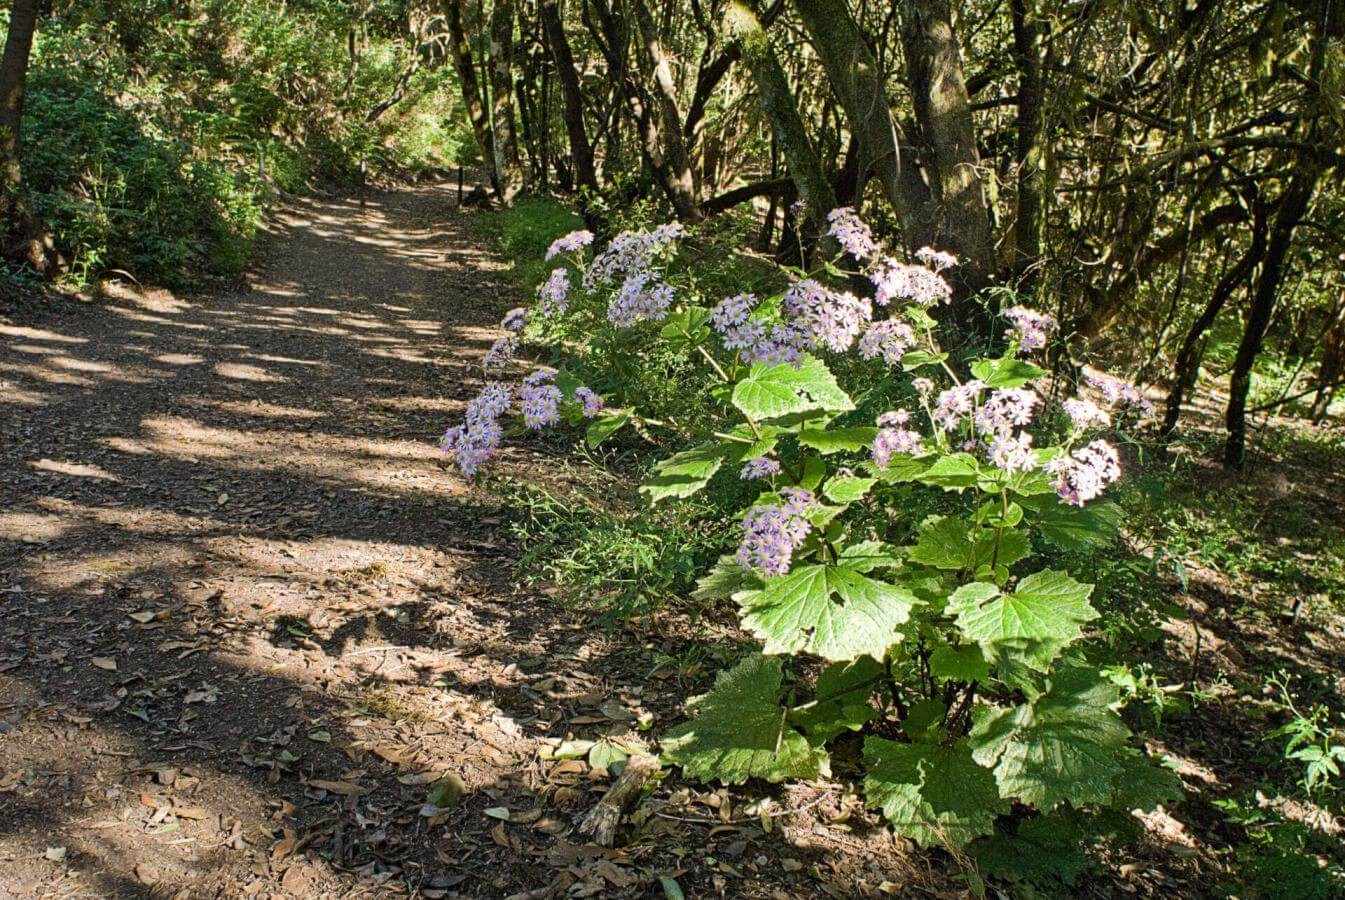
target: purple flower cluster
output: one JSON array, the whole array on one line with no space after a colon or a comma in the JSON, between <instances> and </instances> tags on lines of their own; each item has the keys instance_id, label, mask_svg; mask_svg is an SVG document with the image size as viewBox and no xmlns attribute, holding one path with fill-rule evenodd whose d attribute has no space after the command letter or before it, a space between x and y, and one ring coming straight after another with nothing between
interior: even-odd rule
<instances>
[{"instance_id":1,"label":"purple flower cluster","mask_svg":"<svg viewBox=\"0 0 1345 900\"><path fill-rule=\"evenodd\" d=\"M1032 449L1033 436L1025 432L1016 433L1004 432L996 434L989 445L987 455L990 462L1006 473L1010 474L1035 470L1038 466L1038 460Z\"/></svg>"},{"instance_id":2,"label":"purple flower cluster","mask_svg":"<svg viewBox=\"0 0 1345 900\"><path fill-rule=\"evenodd\" d=\"M945 390L938 394L932 416L939 427L946 431L954 430L967 416L971 415L980 396L987 388L986 384L979 380L973 380Z\"/></svg>"},{"instance_id":3,"label":"purple flower cluster","mask_svg":"<svg viewBox=\"0 0 1345 900\"><path fill-rule=\"evenodd\" d=\"M926 246L916 251L916 258L937 273L941 273L946 270L957 266L959 262L955 255Z\"/></svg>"},{"instance_id":4,"label":"purple flower cluster","mask_svg":"<svg viewBox=\"0 0 1345 900\"><path fill-rule=\"evenodd\" d=\"M512 397L508 387L498 382L489 382L478 396L468 403L463 425L452 427L445 432L440 441L440 449L452 454L461 472L469 478L497 451L504 432L497 420L508 408Z\"/></svg>"},{"instance_id":5,"label":"purple flower cluster","mask_svg":"<svg viewBox=\"0 0 1345 900\"><path fill-rule=\"evenodd\" d=\"M607 314L608 320L618 327L629 327L641 321L650 320L656 321L665 318L674 299L673 288L659 280L656 274L648 271L632 271L625 279L619 292L609 303Z\"/></svg>"},{"instance_id":6,"label":"purple flower cluster","mask_svg":"<svg viewBox=\"0 0 1345 900\"><path fill-rule=\"evenodd\" d=\"M890 257L883 257L868 274L875 287L874 301L883 307L895 301L910 301L925 308L951 301L952 289L941 275L923 266L908 265Z\"/></svg>"},{"instance_id":7,"label":"purple flower cluster","mask_svg":"<svg viewBox=\"0 0 1345 900\"><path fill-rule=\"evenodd\" d=\"M581 386L575 389L573 397L575 402L582 404L582 414L588 418L593 418L600 414L604 407L604 401L602 397L586 386Z\"/></svg>"},{"instance_id":8,"label":"purple flower cluster","mask_svg":"<svg viewBox=\"0 0 1345 900\"><path fill-rule=\"evenodd\" d=\"M1052 316L1021 306L1015 306L1005 310L1001 314L1011 322L1011 326L1005 333L1006 340L1016 341L1023 350L1037 350L1045 346L1050 334L1058 330L1058 324Z\"/></svg>"},{"instance_id":9,"label":"purple flower cluster","mask_svg":"<svg viewBox=\"0 0 1345 900\"><path fill-rule=\"evenodd\" d=\"M908 350L917 344L914 330L909 324L896 320L884 320L871 323L860 338L858 348L860 356L865 359L873 359L881 357L888 365L897 365Z\"/></svg>"},{"instance_id":10,"label":"purple flower cluster","mask_svg":"<svg viewBox=\"0 0 1345 900\"><path fill-rule=\"evenodd\" d=\"M528 312L525 308L519 307L515 307L507 312L500 323L500 327L505 330L517 332L522 330L526 327L528 319Z\"/></svg>"},{"instance_id":11,"label":"purple flower cluster","mask_svg":"<svg viewBox=\"0 0 1345 900\"><path fill-rule=\"evenodd\" d=\"M526 377L519 392L522 417L526 426L535 430L540 430L544 427L556 424L559 420L559 406L561 399L561 390L553 383L556 373L538 369Z\"/></svg>"},{"instance_id":12,"label":"purple flower cluster","mask_svg":"<svg viewBox=\"0 0 1345 900\"><path fill-rule=\"evenodd\" d=\"M782 310L786 317L798 325L807 336L808 347L825 348L839 353L848 351L852 347L866 323L872 319L872 308L870 302L851 293L834 291L811 279L803 279L792 284L783 296Z\"/></svg>"},{"instance_id":13,"label":"purple flower cluster","mask_svg":"<svg viewBox=\"0 0 1345 900\"><path fill-rule=\"evenodd\" d=\"M1040 400L1032 390L1013 388L994 390L975 412L974 425L977 432L983 435L1006 435L1031 423L1033 412Z\"/></svg>"},{"instance_id":14,"label":"purple flower cluster","mask_svg":"<svg viewBox=\"0 0 1345 900\"><path fill-rule=\"evenodd\" d=\"M568 269L562 266L553 270L547 280L538 287L537 291L540 302L540 311L545 316L550 316L564 312L568 307L568 296L570 288L570 277Z\"/></svg>"},{"instance_id":15,"label":"purple flower cluster","mask_svg":"<svg viewBox=\"0 0 1345 900\"><path fill-rule=\"evenodd\" d=\"M766 457L758 457L747 462L741 470L740 479L745 480L754 480L766 478L778 474L781 470L781 464L776 460Z\"/></svg>"},{"instance_id":16,"label":"purple flower cluster","mask_svg":"<svg viewBox=\"0 0 1345 900\"><path fill-rule=\"evenodd\" d=\"M773 365L787 363L796 367L801 363L802 353L806 343L806 335L792 323L780 322L770 324L749 318L758 303L754 294L740 294L721 301L711 312L711 325L721 335L724 348L730 351L739 351L744 362L751 364L757 362Z\"/></svg>"},{"instance_id":17,"label":"purple flower cluster","mask_svg":"<svg viewBox=\"0 0 1345 900\"><path fill-rule=\"evenodd\" d=\"M1093 402L1086 399L1076 398L1065 400L1062 405L1064 411L1077 429L1086 429L1094 427L1108 427L1111 423L1110 414Z\"/></svg>"},{"instance_id":18,"label":"purple flower cluster","mask_svg":"<svg viewBox=\"0 0 1345 900\"><path fill-rule=\"evenodd\" d=\"M1121 474L1117 450L1105 441L1096 440L1085 446L1047 464L1047 470L1056 476L1051 483L1064 503L1081 506L1100 495L1108 485L1119 479Z\"/></svg>"},{"instance_id":19,"label":"purple flower cluster","mask_svg":"<svg viewBox=\"0 0 1345 900\"><path fill-rule=\"evenodd\" d=\"M745 568L755 569L768 578L786 574L789 570L794 550L804 542L812 527L806 516L818 506L810 491L800 488L787 488L780 492L786 501L783 505L762 505L750 509L744 520L744 535L736 556L738 563Z\"/></svg>"},{"instance_id":20,"label":"purple flower cluster","mask_svg":"<svg viewBox=\"0 0 1345 900\"><path fill-rule=\"evenodd\" d=\"M882 469L887 468L894 454L903 454L918 455L926 452L922 436L916 431L902 427L895 427L904 423L906 419L897 420L889 418L891 413L879 418L879 425L888 427L881 427L871 448L871 454L875 465Z\"/></svg>"},{"instance_id":21,"label":"purple flower cluster","mask_svg":"<svg viewBox=\"0 0 1345 900\"><path fill-rule=\"evenodd\" d=\"M575 230L555 240L550 246L545 257L548 262L561 253L570 252L575 252L591 244L594 239L593 233L587 230Z\"/></svg>"},{"instance_id":22,"label":"purple flower cluster","mask_svg":"<svg viewBox=\"0 0 1345 900\"><path fill-rule=\"evenodd\" d=\"M663 250L675 240L685 235L685 228L679 223L659 225L651 231L624 231L617 235L593 260L584 276L583 282L586 289L591 291L599 286L612 283L631 274L646 270Z\"/></svg>"},{"instance_id":23,"label":"purple flower cluster","mask_svg":"<svg viewBox=\"0 0 1345 900\"><path fill-rule=\"evenodd\" d=\"M505 366L514 358L518 345L518 337L514 334L508 334L495 341L483 360L483 368L488 371L494 368L500 368Z\"/></svg>"},{"instance_id":24,"label":"purple flower cluster","mask_svg":"<svg viewBox=\"0 0 1345 900\"><path fill-rule=\"evenodd\" d=\"M1129 407L1143 415L1152 415L1154 411L1152 404L1145 397L1138 387L1115 377L1101 373L1086 373L1085 380L1090 386L1097 390L1108 407L1114 407L1119 404Z\"/></svg>"},{"instance_id":25,"label":"purple flower cluster","mask_svg":"<svg viewBox=\"0 0 1345 900\"><path fill-rule=\"evenodd\" d=\"M842 207L833 210L828 214L829 234L834 237L844 250L858 260L867 261L877 253L879 249L870 229L859 217L854 209L849 207Z\"/></svg>"}]
</instances>

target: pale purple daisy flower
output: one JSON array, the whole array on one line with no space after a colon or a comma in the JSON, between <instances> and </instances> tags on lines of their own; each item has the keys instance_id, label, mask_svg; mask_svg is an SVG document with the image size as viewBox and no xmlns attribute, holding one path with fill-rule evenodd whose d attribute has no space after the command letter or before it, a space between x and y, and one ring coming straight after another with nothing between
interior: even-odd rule
<instances>
[{"instance_id":1,"label":"pale purple daisy flower","mask_svg":"<svg viewBox=\"0 0 1345 900\"><path fill-rule=\"evenodd\" d=\"M593 233L587 230L575 230L554 241L550 246L545 257L547 261L564 252L575 252L591 244L594 239Z\"/></svg>"},{"instance_id":2,"label":"pale purple daisy flower","mask_svg":"<svg viewBox=\"0 0 1345 900\"><path fill-rule=\"evenodd\" d=\"M952 289L941 275L923 266L908 265L890 257L883 257L868 276L875 286L875 302L883 306L899 300L908 300L921 306L928 307L951 301Z\"/></svg>"},{"instance_id":3,"label":"pale purple daisy flower","mask_svg":"<svg viewBox=\"0 0 1345 900\"><path fill-rule=\"evenodd\" d=\"M908 350L916 344L916 336L913 328L907 323L895 320L885 320L871 323L860 338L858 348L860 356L865 359L873 359L881 357L888 365L897 365Z\"/></svg>"},{"instance_id":4,"label":"pale purple daisy flower","mask_svg":"<svg viewBox=\"0 0 1345 900\"><path fill-rule=\"evenodd\" d=\"M473 477L479 469L497 450L504 432L496 419L508 409L511 399L511 390L500 382L489 382L477 397L467 404L464 424L447 429L440 441L440 446L444 451L452 454L457 465L466 477Z\"/></svg>"},{"instance_id":5,"label":"pale purple daisy flower","mask_svg":"<svg viewBox=\"0 0 1345 900\"><path fill-rule=\"evenodd\" d=\"M911 384L914 390L923 398L928 398L932 393L935 387L934 383L931 379L924 377L919 377L912 380Z\"/></svg>"},{"instance_id":6,"label":"pale purple daisy flower","mask_svg":"<svg viewBox=\"0 0 1345 900\"><path fill-rule=\"evenodd\" d=\"M882 427L897 425L903 425L909 422L911 418L911 414L908 410L902 409L897 409L882 414L877 417L876 424Z\"/></svg>"},{"instance_id":7,"label":"pale purple daisy flower","mask_svg":"<svg viewBox=\"0 0 1345 900\"><path fill-rule=\"evenodd\" d=\"M976 410L974 424L977 431L983 435L1004 434L1031 423L1033 412L1039 401L1038 396L1030 390L1013 388L994 390L981 406Z\"/></svg>"},{"instance_id":8,"label":"pale purple daisy flower","mask_svg":"<svg viewBox=\"0 0 1345 900\"><path fill-rule=\"evenodd\" d=\"M1052 483L1062 501L1070 505L1081 506L1100 495L1108 485L1121 477L1118 453L1114 447L1102 440L1096 440L1066 456L1060 457L1047 464L1047 470L1056 476Z\"/></svg>"},{"instance_id":9,"label":"pale purple daisy flower","mask_svg":"<svg viewBox=\"0 0 1345 900\"><path fill-rule=\"evenodd\" d=\"M581 404L583 415L588 418L593 418L600 414L604 407L604 401L602 397L586 386L580 386L574 390L574 401Z\"/></svg>"},{"instance_id":10,"label":"pale purple daisy flower","mask_svg":"<svg viewBox=\"0 0 1345 900\"><path fill-rule=\"evenodd\" d=\"M562 394L559 388L552 383L556 373L538 369L528 375L519 391L522 416L526 426L535 430L540 430L544 427L556 424L559 420L559 406Z\"/></svg>"},{"instance_id":11,"label":"pale purple daisy flower","mask_svg":"<svg viewBox=\"0 0 1345 900\"><path fill-rule=\"evenodd\" d=\"M991 463L1008 474L1031 471L1037 468L1038 460L1031 447L1033 438L1031 434L1021 432L1017 434L998 433L991 442L987 454Z\"/></svg>"},{"instance_id":12,"label":"pale purple daisy flower","mask_svg":"<svg viewBox=\"0 0 1345 900\"><path fill-rule=\"evenodd\" d=\"M840 353L850 349L866 323L872 318L872 308L870 302L851 293L834 291L811 279L803 279L792 284L783 296L782 311L807 333L810 347L825 348Z\"/></svg>"},{"instance_id":13,"label":"pale purple daisy flower","mask_svg":"<svg viewBox=\"0 0 1345 900\"><path fill-rule=\"evenodd\" d=\"M772 476L781 472L781 464L776 460L766 457L759 457L748 461L743 467L740 474L740 480L756 480Z\"/></svg>"},{"instance_id":14,"label":"pale purple daisy flower","mask_svg":"<svg viewBox=\"0 0 1345 900\"><path fill-rule=\"evenodd\" d=\"M785 506L761 505L749 510L743 522L744 534L736 555L737 562L745 568L757 570L767 578L783 575L789 571L793 553L806 539L811 529L811 523Z\"/></svg>"},{"instance_id":15,"label":"pale purple daisy flower","mask_svg":"<svg viewBox=\"0 0 1345 900\"><path fill-rule=\"evenodd\" d=\"M570 288L570 275L568 269L562 266L553 270L547 280L536 289L540 299L540 308L543 315L548 316L564 312L568 306L568 296Z\"/></svg>"},{"instance_id":16,"label":"pale purple daisy flower","mask_svg":"<svg viewBox=\"0 0 1345 900\"><path fill-rule=\"evenodd\" d=\"M584 286L590 290L647 269L672 241L683 236L686 230L679 222L659 226L651 231L625 231L619 234L594 259L584 276Z\"/></svg>"},{"instance_id":17,"label":"pale purple daisy flower","mask_svg":"<svg viewBox=\"0 0 1345 900\"><path fill-rule=\"evenodd\" d=\"M1049 315L1021 306L1014 306L1000 313L1012 323L1012 327L1007 330L1005 336L1008 341L1016 341L1024 350L1035 350L1043 348L1046 344L1050 334L1058 330L1058 324L1054 318Z\"/></svg>"},{"instance_id":18,"label":"pale purple daisy flower","mask_svg":"<svg viewBox=\"0 0 1345 900\"><path fill-rule=\"evenodd\" d=\"M644 271L634 271L627 276L618 294L609 303L607 315L610 322L619 327L629 327L641 321L663 319L675 298L671 287L659 281L655 273Z\"/></svg>"},{"instance_id":19,"label":"pale purple daisy flower","mask_svg":"<svg viewBox=\"0 0 1345 900\"><path fill-rule=\"evenodd\" d=\"M987 386L982 380L972 380L961 385L944 390L937 397L932 417L943 430L952 430L960 424L961 420L971 414L978 398Z\"/></svg>"},{"instance_id":20,"label":"pale purple daisy flower","mask_svg":"<svg viewBox=\"0 0 1345 900\"><path fill-rule=\"evenodd\" d=\"M1073 398L1064 401L1062 405L1063 410L1077 428L1084 429L1092 427L1108 427L1111 423L1111 418L1109 413L1090 400L1078 398Z\"/></svg>"},{"instance_id":21,"label":"pale purple daisy flower","mask_svg":"<svg viewBox=\"0 0 1345 900\"><path fill-rule=\"evenodd\" d=\"M878 246L869 228L859 217L854 209L849 207L842 207L832 210L827 217L830 224L828 233L836 239L843 249L857 259L863 261L870 259L878 250Z\"/></svg>"},{"instance_id":22,"label":"pale purple daisy flower","mask_svg":"<svg viewBox=\"0 0 1345 900\"><path fill-rule=\"evenodd\" d=\"M497 339L484 358L483 367L488 370L506 365L514 358L518 345L518 339L516 335L510 334Z\"/></svg>"},{"instance_id":23,"label":"pale purple daisy flower","mask_svg":"<svg viewBox=\"0 0 1345 900\"><path fill-rule=\"evenodd\" d=\"M1098 390L1107 406L1112 407L1123 404L1137 410L1144 415L1152 415L1154 408L1138 387L1121 379L1101 373L1086 373L1085 378L1087 383Z\"/></svg>"},{"instance_id":24,"label":"pale purple daisy flower","mask_svg":"<svg viewBox=\"0 0 1345 900\"><path fill-rule=\"evenodd\" d=\"M503 318L500 325L501 328L511 331L521 331L527 324L528 313L526 309L521 307L517 307L508 311Z\"/></svg>"},{"instance_id":25,"label":"pale purple daisy flower","mask_svg":"<svg viewBox=\"0 0 1345 900\"><path fill-rule=\"evenodd\" d=\"M808 337L801 329L791 323L777 322L770 327L769 332L754 336L756 341L750 346L743 347L741 353L743 361L749 364L760 363L770 366L786 364L799 369L803 360L803 352L807 345ZM752 322L742 328L747 329Z\"/></svg>"},{"instance_id":26,"label":"pale purple daisy flower","mask_svg":"<svg viewBox=\"0 0 1345 900\"><path fill-rule=\"evenodd\" d=\"M874 463L881 469L887 468L894 454L920 455L925 452L922 435L910 429L897 427L882 427L875 437L871 452Z\"/></svg>"},{"instance_id":27,"label":"pale purple daisy flower","mask_svg":"<svg viewBox=\"0 0 1345 900\"><path fill-rule=\"evenodd\" d=\"M926 246L916 251L916 257L924 264L938 273L957 266L960 262L955 255Z\"/></svg>"}]
</instances>

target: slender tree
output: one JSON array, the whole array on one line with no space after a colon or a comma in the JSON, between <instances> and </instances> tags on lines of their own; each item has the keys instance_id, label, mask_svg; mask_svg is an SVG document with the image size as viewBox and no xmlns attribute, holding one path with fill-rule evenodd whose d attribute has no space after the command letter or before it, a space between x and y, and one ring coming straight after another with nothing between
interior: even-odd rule
<instances>
[{"instance_id":1,"label":"slender tree","mask_svg":"<svg viewBox=\"0 0 1345 900\"><path fill-rule=\"evenodd\" d=\"M563 102L563 116L575 170L575 180L580 188L585 188L596 194L599 189L593 150L585 125L583 95L571 47L565 31L559 0L539 0L538 9L550 54L555 64Z\"/></svg>"},{"instance_id":2,"label":"slender tree","mask_svg":"<svg viewBox=\"0 0 1345 900\"><path fill-rule=\"evenodd\" d=\"M485 105L463 19L463 0L443 0L446 25L449 32L449 49L458 78L465 108L482 157L484 170L493 189L499 194L500 185L495 163L495 153L490 118Z\"/></svg>"},{"instance_id":3,"label":"slender tree","mask_svg":"<svg viewBox=\"0 0 1345 900\"><path fill-rule=\"evenodd\" d=\"M492 146L499 199L506 206L511 205L515 197L524 185L524 175L520 161L515 122L514 95L514 31L516 14L514 0L495 0L490 19L490 74L492 101Z\"/></svg>"},{"instance_id":4,"label":"slender tree","mask_svg":"<svg viewBox=\"0 0 1345 900\"><path fill-rule=\"evenodd\" d=\"M29 261L41 265L45 260L41 242L34 238L34 224L22 198L21 138L23 113L30 53L37 24L38 0L14 0L3 53L0 59L0 225L8 235L5 255L26 256Z\"/></svg>"}]
</instances>

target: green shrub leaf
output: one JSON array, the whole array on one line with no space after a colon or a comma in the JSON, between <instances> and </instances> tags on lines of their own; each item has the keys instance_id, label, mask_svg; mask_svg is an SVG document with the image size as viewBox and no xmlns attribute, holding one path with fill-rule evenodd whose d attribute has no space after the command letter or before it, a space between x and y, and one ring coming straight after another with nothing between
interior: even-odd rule
<instances>
[{"instance_id":1,"label":"green shrub leaf","mask_svg":"<svg viewBox=\"0 0 1345 900\"><path fill-rule=\"evenodd\" d=\"M640 490L648 495L653 503L672 497L683 498L691 496L702 490L722 465L728 448L717 442L710 442L686 450L658 463L655 467L656 477L642 485Z\"/></svg>"},{"instance_id":2,"label":"green shrub leaf","mask_svg":"<svg viewBox=\"0 0 1345 900\"><path fill-rule=\"evenodd\" d=\"M880 808L897 833L926 847L943 846L956 850L964 847L975 838L992 832L996 815L1007 811L1008 805L1001 799L994 775L976 762L964 741L950 747L931 743L906 744L871 736L864 741L864 754L870 765L863 784L868 805Z\"/></svg>"},{"instance_id":3,"label":"green shrub leaf","mask_svg":"<svg viewBox=\"0 0 1345 900\"><path fill-rule=\"evenodd\" d=\"M854 404L840 387L831 373L821 361L811 356L805 356L801 367L796 369L788 363L770 366L760 363L753 365L748 376L735 386L731 401L743 413L755 419L768 419L812 409L839 412L854 409Z\"/></svg>"},{"instance_id":4,"label":"green shrub leaf","mask_svg":"<svg viewBox=\"0 0 1345 900\"><path fill-rule=\"evenodd\" d=\"M704 781L718 780L727 785L741 784L754 777L776 782L789 778L812 779L828 773L828 758L824 750L812 747L804 736L787 724L786 710L781 706L782 666L780 659L757 654L747 657L733 668L719 674L712 691L688 701L688 709L696 713L695 718L672 729L661 741L663 761L681 766L688 778Z\"/></svg>"},{"instance_id":5,"label":"green shrub leaf","mask_svg":"<svg viewBox=\"0 0 1345 900\"><path fill-rule=\"evenodd\" d=\"M911 610L919 601L908 588L872 580L847 565L813 564L769 580L761 590L743 592L733 597L743 609L743 625L765 641L764 651L769 654L809 652L834 661L851 660L864 654L882 659L890 646L903 638L896 628L909 619Z\"/></svg>"},{"instance_id":6,"label":"green shrub leaf","mask_svg":"<svg viewBox=\"0 0 1345 900\"><path fill-rule=\"evenodd\" d=\"M949 597L948 612L956 617L956 624L965 638L980 645L988 655L1008 653L1039 669L1049 663L1063 647L1080 636L1082 624L1096 617L1098 612L1087 602L1093 586L1077 582L1066 573L1052 570L1044 570L1023 578L1013 592L1006 594L993 584L975 581L959 588Z\"/></svg>"}]
</instances>

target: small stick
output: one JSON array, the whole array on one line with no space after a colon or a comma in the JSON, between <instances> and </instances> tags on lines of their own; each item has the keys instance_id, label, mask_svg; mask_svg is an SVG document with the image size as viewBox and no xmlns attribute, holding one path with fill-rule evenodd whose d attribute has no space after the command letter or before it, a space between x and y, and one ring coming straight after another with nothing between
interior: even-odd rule
<instances>
[{"instance_id":1,"label":"small stick","mask_svg":"<svg viewBox=\"0 0 1345 900\"><path fill-rule=\"evenodd\" d=\"M638 797L646 784L660 769L656 758L645 756L636 756L629 759L625 769L617 780L597 804L585 817L580 826L581 832L590 835L595 842L606 848L614 845L617 828L624 812Z\"/></svg>"}]
</instances>

